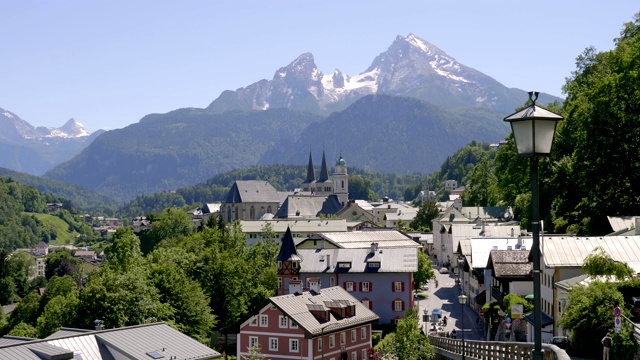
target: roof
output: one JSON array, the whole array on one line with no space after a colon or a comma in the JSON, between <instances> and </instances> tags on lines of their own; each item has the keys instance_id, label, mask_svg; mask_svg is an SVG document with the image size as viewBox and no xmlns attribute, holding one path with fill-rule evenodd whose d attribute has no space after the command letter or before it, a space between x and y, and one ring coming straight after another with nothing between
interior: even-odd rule
<instances>
[{"instance_id":1,"label":"roof","mask_svg":"<svg viewBox=\"0 0 640 360\"><path fill-rule=\"evenodd\" d=\"M91 359L95 360L123 358L140 359L153 359L148 353L156 352L168 359L174 356L180 359L212 359L221 357L221 354L182 333L163 323L155 323L122 328L103 330L72 331L65 329L49 338L9 342L3 340L0 344L0 359L40 360L44 358L64 360L65 359Z\"/></svg>"},{"instance_id":2,"label":"roof","mask_svg":"<svg viewBox=\"0 0 640 360\"><path fill-rule=\"evenodd\" d=\"M311 183L315 181L315 173L314 171L312 158L311 151L309 155L309 160L307 168L307 175L305 181L304 180L303 184Z\"/></svg>"},{"instance_id":3,"label":"roof","mask_svg":"<svg viewBox=\"0 0 640 360\"><path fill-rule=\"evenodd\" d=\"M488 220L492 219L499 220L509 220L513 218L512 208L508 206L495 206L491 207L462 207L460 211L464 215L473 220L476 219L481 219Z\"/></svg>"},{"instance_id":4,"label":"roof","mask_svg":"<svg viewBox=\"0 0 640 360\"><path fill-rule=\"evenodd\" d=\"M515 250L494 250L490 252L487 268L493 269L494 277L499 279L502 278L523 278L532 279L532 265L528 258L529 251Z\"/></svg>"},{"instance_id":5,"label":"roof","mask_svg":"<svg viewBox=\"0 0 640 360\"><path fill-rule=\"evenodd\" d=\"M471 249L471 268L481 268L483 269L487 267L489 256L492 250L506 250L510 247L515 250L524 251L528 254L532 246L532 238L514 238L474 237L470 239ZM519 241L524 245L525 250L522 250Z\"/></svg>"},{"instance_id":6,"label":"roof","mask_svg":"<svg viewBox=\"0 0 640 360\"><path fill-rule=\"evenodd\" d=\"M222 202L227 203L280 203L281 196L278 192L268 181L258 180L236 180Z\"/></svg>"},{"instance_id":7,"label":"roof","mask_svg":"<svg viewBox=\"0 0 640 360\"><path fill-rule=\"evenodd\" d=\"M606 282L618 282L618 279L614 276L594 276L583 274L578 276L560 281L554 282L554 286L555 286L563 290L567 291L574 287L574 286L581 285L587 286L591 283L595 281Z\"/></svg>"},{"instance_id":8,"label":"roof","mask_svg":"<svg viewBox=\"0 0 640 360\"><path fill-rule=\"evenodd\" d=\"M640 235L626 236L586 237L564 236L552 236L546 235L541 240L544 264L548 267L554 268L559 267L580 267L584 264L584 259L594 251L598 247L602 248L613 260L625 263L631 267L635 273L640 273Z\"/></svg>"},{"instance_id":9,"label":"roof","mask_svg":"<svg viewBox=\"0 0 640 360\"><path fill-rule=\"evenodd\" d=\"M292 218L318 218L321 214L328 215L336 214L343 207L339 202L337 196L333 195L326 196L308 195L294 194L296 195L289 195L275 215L275 218L285 219Z\"/></svg>"},{"instance_id":10,"label":"roof","mask_svg":"<svg viewBox=\"0 0 640 360\"><path fill-rule=\"evenodd\" d=\"M329 178L327 165L326 161L325 152L323 151L322 161L321 166L320 174L317 180L315 181L318 183L330 182L331 181Z\"/></svg>"},{"instance_id":11,"label":"roof","mask_svg":"<svg viewBox=\"0 0 640 360\"><path fill-rule=\"evenodd\" d=\"M541 313L541 326L543 327L554 324L553 323L553 319L549 316L543 311ZM535 322L534 316L534 312L530 312L530 313L524 315L523 318L528 322L533 325Z\"/></svg>"},{"instance_id":12,"label":"roof","mask_svg":"<svg viewBox=\"0 0 640 360\"><path fill-rule=\"evenodd\" d=\"M299 261L300 259L297 253L295 245L290 228L287 229L281 241L281 245L279 251L279 253L276 259L278 261Z\"/></svg>"},{"instance_id":13,"label":"roof","mask_svg":"<svg viewBox=\"0 0 640 360\"><path fill-rule=\"evenodd\" d=\"M413 273L418 271L418 250L414 248L403 247L403 248L379 248L372 254L370 246L368 249L361 248L337 249L298 249L298 254L303 260L300 264L300 273ZM374 267L367 265L371 262L379 263L379 266ZM339 263L348 264L350 265L347 267L340 266Z\"/></svg>"},{"instance_id":14,"label":"roof","mask_svg":"<svg viewBox=\"0 0 640 360\"><path fill-rule=\"evenodd\" d=\"M320 335L324 332L334 331L340 329L348 328L363 324L377 321L380 317L365 306L345 290L338 286L322 289L318 295L312 292L304 292L300 295L290 294L270 298L270 302L291 318L312 336ZM328 310L327 304L333 303L355 305L355 316L343 318L338 318L332 313L328 321L322 321L310 312L309 307L316 307Z\"/></svg>"},{"instance_id":15,"label":"roof","mask_svg":"<svg viewBox=\"0 0 640 360\"><path fill-rule=\"evenodd\" d=\"M284 233L288 226L293 233L297 233L310 234L320 232L334 232L347 231L347 221L344 219L273 219L271 220L241 220L240 222L241 228L243 233L263 233L265 225L270 225L272 230L277 233Z\"/></svg>"},{"instance_id":16,"label":"roof","mask_svg":"<svg viewBox=\"0 0 640 360\"><path fill-rule=\"evenodd\" d=\"M322 238L331 242L341 248L370 248L372 242L378 243L378 247L384 248L391 247L410 247L414 248L422 246L421 245L406 235L396 230L372 230L368 231L333 232L329 233L319 233L318 235Z\"/></svg>"},{"instance_id":17,"label":"roof","mask_svg":"<svg viewBox=\"0 0 640 360\"><path fill-rule=\"evenodd\" d=\"M627 230L634 226L635 226L635 216L606 216L614 232L621 230Z\"/></svg>"}]
</instances>

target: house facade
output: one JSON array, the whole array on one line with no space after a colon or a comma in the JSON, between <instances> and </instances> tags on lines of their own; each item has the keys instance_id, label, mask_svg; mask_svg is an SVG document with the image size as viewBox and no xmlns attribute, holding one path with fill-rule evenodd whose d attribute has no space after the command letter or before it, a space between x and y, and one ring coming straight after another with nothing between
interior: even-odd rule
<instances>
[{"instance_id":1,"label":"house facade","mask_svg":"<svg viewBox=\"0 0 640 360\"><path fill-rule=\"evenodd\" d=\"M295 245L292 237L285 234L278 259L278 285L280 294L286 293L290 283L299 281L304 289L309 289L313 281L318 280L324 287L340 286L359 301L378 315L380 323L392 323L402 318L407 310L413 307L413 274L418 268L418 255L421 245L398 231L379 230L337 233L320 233Z\"/></svg>"},{"instance_id":2,"label":"house facade","mask_svg":"<svg viewBox=\"0 0 640 360\"><path fill-rule=\"evenodd\" d=\"M273 297L255 313L241 323L237 343L237 356L242 359L249 354L250 349L254 349L267 358L274 360L305 359L316 359L337 360L342 359L367 360L367 350L372 346L371 333L371 324L378 320L378 316L341 287L333 287L321 289L319 281L312 281L310 291L303 291L300 282L293 281L289 290L290 294Z\"/></svg>"}]
</instances>

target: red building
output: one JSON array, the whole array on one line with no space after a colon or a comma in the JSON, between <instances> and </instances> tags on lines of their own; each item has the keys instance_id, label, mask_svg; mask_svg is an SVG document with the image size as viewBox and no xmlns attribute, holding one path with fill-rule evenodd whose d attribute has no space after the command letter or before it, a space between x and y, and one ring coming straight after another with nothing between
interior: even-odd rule
<instances>
[{"instance_id":1,"label":"red building","mask_svg":"<svg viewBox=\"0 0 640 360\"><path fill-rule=\"evenodd\" d=\"M250 349L257 349L259 353L273 360L288 359L367 360L367 351L371 346L371 324L377 322L379 317L340 286L321 289L319 280L310 282L310 291L303 293L301 281L292 279L289 284L289 294L270 298L268 303L240 325L237 344L237 355L240 360L247 357Z\"/></svg>"}]
</instances>

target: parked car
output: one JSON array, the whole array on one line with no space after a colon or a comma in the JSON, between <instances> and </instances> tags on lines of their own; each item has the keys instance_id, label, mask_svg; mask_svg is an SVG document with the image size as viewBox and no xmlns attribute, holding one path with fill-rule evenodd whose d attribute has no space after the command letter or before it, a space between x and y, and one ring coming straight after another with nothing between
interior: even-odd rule
<instances>
[{"instance_id":1,"label":"parked car","mask_svg":"<svg viewBox=\"0 0 640 360\"><path fill-rule=\"evenodd\" d=\"M441 267L439 271L440 273L441 274L448 274L449 272L448 268L444 267L442 267L442 269Z\"/></svg>"},{"instance_id":2,"label":"parked car","mask_svg":"<svg viewBox=\"0 0 640 360\"><path fill-rule=\"evenodd\" d=\"M428 284L424 284L423 286L422 284L422 290L428 291L429 290L429 286Z\"/></svg>"},{"instance_id":3,"label":"parked car","mask_svg":"<svg viewBox=\"0 0 640 360\"><path fill-rule=\"evenodd\" d=\"M549 343L557 346L562 349L563 349L567 352L569 352L572 348L572 343L570 339L568 337L564 336L554 336L549 342Z\"/></svg>"},{"instance_id":4,"label":"parked car","mask_svg":"<svg viewBox=\"0 0 640 360\"><path fill-rule=\"evenodd\" d=\"M632 303L631 314L635 321L640 320L640 297L632 297Z\"/></svg>"},{"instance_id":5,"label":"parked car","mask_svg":"<svg viewBox=\"0 0 640 360\"><path fill-rule=\"evenodd\" d=\"M438 318L441 318L442 316L442 312L440 308L434 308L431 313L433 314L431 315L437 315Z\"/></svg>"}]
</instances>

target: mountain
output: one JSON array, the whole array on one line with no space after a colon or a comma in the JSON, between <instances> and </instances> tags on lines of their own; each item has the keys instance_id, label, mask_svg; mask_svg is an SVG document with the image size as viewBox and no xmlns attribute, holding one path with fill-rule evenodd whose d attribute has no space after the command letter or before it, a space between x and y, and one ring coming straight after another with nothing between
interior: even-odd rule
<instances>
[{"instance_id":1,"label":"mountain","mask_svg":"<svg viewBox=\"0 0 640 360\"><path fill-rule=\"evenodd\" d=\"M62 127L58 128L35 127L15 114L7 110L0 108L0 167L2 167L35 175L41 175L56 165L73 157L104 131L101 130L91 133L73 119L68 120Z\"/></svg>"},{"instance_id":2,"label":"mountain","mask_svg":"<svg viewBox=\"0 0 640 360\"><path fill-rule=\"evenodd\" d=\"M325 115L337 110L342 110L365 95L378 94L409 96L424 100L446 109L477 107L491 109L507 115L527 99L526 91L506 87L494 79L478 71L460 63L440 49L415 35L411 34L406 37L398 36L388 49L375 58L370 66L363 72L353 77L336 70L331 74L324 74L316 67L312 53L302 54L290 64L277 70L272 80L262 80L235 91L225 91L208 106L207 110L218 113L230 110L262 110L270 108L290 108ZM540 104L562 99L541 93Z\"/></svg>"},{"instance_id":3,"label":"mountain","mask_svg":"<svg viewBox=\"0 0 640 360\"><path fill-rule=\"evenodd\" d=\"M138 123L119 129L105 132L77 156L47 172L45 176L52 179L82 185L119 201L129 200L140 194L176 189L201 182L221 172L255 165L267 150L296 140L301 132L312 123L323 120L320 116L284 109L274 109L258 112L229 112L222 114L213 114L202 109L182 109L163 114L148 115Z\"/></svg>"},{"instance_id":4,"label":"mountain","mask_svg":"<svg viewBox=\"0 0 640 360\"><path fill-rule=\"evenodd\" d=\"M508 125L498 113L492 110L479 108L455 110L446 110L414 98L383 95L369 95L359 100L343 111L334 113L324 121L312 124L300 134L299 139L287 146L275 147L266 152L257 165L286 164L306 164L307 159L304 155L311 147L314 159L320 159L322 149L326 151L328 159L336 160L342 155L350 165L363 169L386 173L411 173L415 172L425 174L438 170L444 159L474 140L481 142L497 142L507 136L510 130Z\"/></svg>"}]
</instances>

